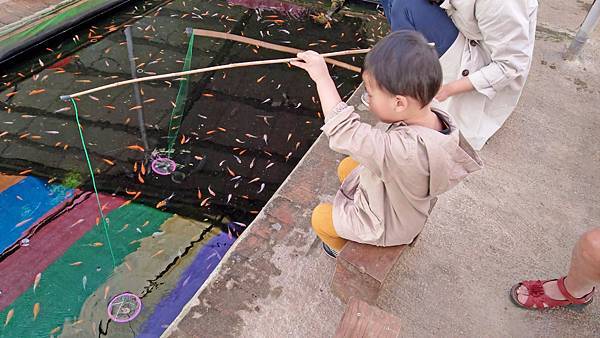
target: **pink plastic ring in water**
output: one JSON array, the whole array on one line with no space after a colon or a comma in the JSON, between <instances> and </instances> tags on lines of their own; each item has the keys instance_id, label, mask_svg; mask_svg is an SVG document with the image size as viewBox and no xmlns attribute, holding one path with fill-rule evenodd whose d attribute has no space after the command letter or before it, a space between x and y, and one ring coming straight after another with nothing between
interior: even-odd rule
<instances>
[{"instance_id":1,"label":"pink plastic ring in water","mask_svg":"<svg viewBox=\"0 0 600 338\"><path fill-rule=\"evenodd\" d=\"M107 313L109 318L114 321L118 323L125 323L131 321L137 317L141 311L142 307L142 303L140 298L136 295L132 293L128 292L124 292L113 297L110 301L107 307Z\"/></svg>"},{"instance_id":2,"label":"pink plastic ring in water","mask_svg":"<svg viewBox=\"0 0 600 338\"><path fill-rule=\"evenodd\" d=\"M153 171L157 174L162 175L164 176L169 175L175 171L176 167L176 163L172 160L168 158L162 157L158 157L154 159L153 159L151 163L151 167Z\"/></svg>"}]
</instances>

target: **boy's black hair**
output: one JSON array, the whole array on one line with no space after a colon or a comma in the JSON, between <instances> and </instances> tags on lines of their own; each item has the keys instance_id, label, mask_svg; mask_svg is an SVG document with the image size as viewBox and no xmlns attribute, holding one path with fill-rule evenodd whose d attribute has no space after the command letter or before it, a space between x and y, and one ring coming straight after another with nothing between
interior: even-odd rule
<instances>
[{"instance_id":1,"label":"boy's black hair","mask_svg":"<svg viewBox=\"0 0 600 338\"><path fill-rule=\"evenodd\" d=\"M423 107L431 102L441 87L443 76L436 48L428 44L424 36L419 32L407 30L400 30L390 34L378 42L367 55L364 63L363 72L367 72L375 81L377 86L394 95L410 96L420 102Z\"/></svg>"}]
</instances>

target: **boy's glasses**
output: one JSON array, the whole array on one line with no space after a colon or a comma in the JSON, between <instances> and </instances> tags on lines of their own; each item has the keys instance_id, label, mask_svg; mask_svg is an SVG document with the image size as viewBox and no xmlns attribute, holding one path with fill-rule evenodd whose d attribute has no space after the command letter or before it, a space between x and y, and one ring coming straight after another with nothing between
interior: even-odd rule
<instances>
[{"instance_id":1,"label":"boy's glasses","mask_svg":"<svg viewBox=\"0 0 600 338\"><path fill-rule=\"evenodd\" d=\"M365 90L361 96L361 102L367 107L369 107L369 95Z\"/></svg>"}]
</instances>

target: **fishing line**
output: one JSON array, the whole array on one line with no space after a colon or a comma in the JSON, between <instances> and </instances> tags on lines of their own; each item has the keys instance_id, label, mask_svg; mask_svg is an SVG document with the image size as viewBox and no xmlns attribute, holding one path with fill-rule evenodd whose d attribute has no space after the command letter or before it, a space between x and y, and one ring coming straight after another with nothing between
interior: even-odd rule
<instances>
[{"instance_id":1,"label":"fishing line","mask_svg":"<svg viewBox=\"0 0 600 338\"><path fill-rule=\"evenodd\" d=\"M105 215L104 215L101 204L98 191L96 186L95 177L90 159L87 150L84 137L82 132L82 128L79 119L78 108L75 100L72 97L70 100L74 109L76 121L78 129L81 142L88 168L91 178L92 184L96 199L101 220L104 230L109 250L111 254L113 264L113 268L116 268L116 261L114 253L108 232L108 226Z\"/></svg>"}]
</instances>

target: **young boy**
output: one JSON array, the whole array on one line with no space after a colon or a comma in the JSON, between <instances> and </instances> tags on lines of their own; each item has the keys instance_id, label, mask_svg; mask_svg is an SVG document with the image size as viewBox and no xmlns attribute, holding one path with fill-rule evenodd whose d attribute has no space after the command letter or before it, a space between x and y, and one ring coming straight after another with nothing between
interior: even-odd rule
<instances>
[{"instance_id":1,"label":"young boy","mask_svg":"<svg viewBox=\"0 0 600 338\"><path fill-rule=\"evenodd\" d=\"M338 174L342 184L332 204L322 204L313 209L312 226L322 240L325 251L334 258L348 240L378 246L391 246L411 243L422 230L429 214L432 199L451 188L470 173L481 169L482 163L467 143L461 140L455 123L450 115L431 106L432 100L440 88L442 80L442 71L435 48L429 45L420 33L412 31L398 31L389 35L376 44L366 57L363 72L363 79L369 98L370 111L382 122L374 127L360 121L353 107L342 102L322 56L313 51L298 53L299 61L291 62L295 66L305 69L316 84L325 119L322 129L329 139L331 149L350 156L340 163Z\"/></svg>"}]
</instances>

